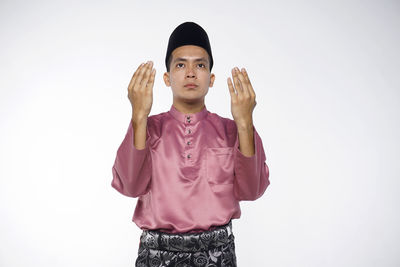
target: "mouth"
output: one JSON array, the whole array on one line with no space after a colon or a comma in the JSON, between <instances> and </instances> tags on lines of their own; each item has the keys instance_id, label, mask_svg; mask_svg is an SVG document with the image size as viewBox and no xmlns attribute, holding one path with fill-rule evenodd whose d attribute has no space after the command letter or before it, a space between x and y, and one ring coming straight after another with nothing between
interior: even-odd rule
<instances>
[{"instance_id":1,"label":"mouth","mask_svg":"<svg viewBox=\"0 0 400 267\"><path fill-rule=\"evenodd\" d=\"M184 86L184 87L189 88L195 88L198 86L194 84L187 84L185 85Z\"/></svg>"}]
</instances>

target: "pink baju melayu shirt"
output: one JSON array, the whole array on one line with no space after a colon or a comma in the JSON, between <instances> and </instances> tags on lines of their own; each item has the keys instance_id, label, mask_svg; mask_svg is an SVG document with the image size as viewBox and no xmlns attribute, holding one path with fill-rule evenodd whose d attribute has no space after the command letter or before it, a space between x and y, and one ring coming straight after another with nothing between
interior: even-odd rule
<instances>
[{"instance_id":1,"label":"pink baju melayu shirt","mask_svg":"<svg viewBox=\"0 0 400 267\"><path fill-rule=\"evenodd\" d=\"M201 111L191 114L184 114L180 112L172 105L169 111L148 117L147 124L146 145L144 149L137 150L133 145L134 133L131 121L124 139L118 150L112 170L113 178L111 185L122 194L131 197L138 197L132 220L142 229L155 229L170 233L197 232L211 229L216 226L227 224L230 219L240 218L241 214L239 200L255 200L262 196L269 184L269 172L261 138L253 125L254 134L255 154L250 157L244 155L240 152L237 128L235 121L210 112L204 107Z\"/></svg>"}]
</instances>

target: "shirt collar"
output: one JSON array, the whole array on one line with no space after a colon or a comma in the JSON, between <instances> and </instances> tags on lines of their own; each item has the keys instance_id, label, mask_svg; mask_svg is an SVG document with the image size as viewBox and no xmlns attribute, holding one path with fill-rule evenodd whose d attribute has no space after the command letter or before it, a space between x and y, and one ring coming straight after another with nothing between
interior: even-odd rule
<instances>
[{"instance_id":1,"label":"shirt collar","mask_svg":"<svg viewBox=\"0 0 400 267\"><path fill-rule=\"evenodd\" d=\"M178 111L172 104L169 112L175 119L186 124L195 124L199 121L203 119L207 116L208 112L208 111L205 105L201 111L195 113L187 114Z\"/></svg>"}]
</instances>

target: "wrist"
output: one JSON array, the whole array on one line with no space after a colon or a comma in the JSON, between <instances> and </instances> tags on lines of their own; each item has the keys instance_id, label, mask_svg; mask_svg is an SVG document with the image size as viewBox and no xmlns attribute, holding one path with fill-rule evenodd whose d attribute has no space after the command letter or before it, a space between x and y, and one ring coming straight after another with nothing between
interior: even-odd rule
<instances>
[{"instance_id":1,"label":"wrist","mask_svg":"<svg viewBox=\"0 0 400 267\"><path fill-rule=\"evenodd\" d=\"M142 124L147 123L147 116L141 116L135 115L134 117L133 115L131 119L133 124L138 125Z\"/></svg>"},{"instance_id":2,"label":"wrist","mask_svg":"<svg viewBox=\"0 0 400 267\"><path fill-rule=\"evenodd\" d=\"M140 123L138 122L141 122L147 120L148 115L140 112L132 111L132 121Z\"/></svg>"},{"instance_id":3,"label":"wrist","mask_svg":"<svg viewBox=\"0 0 400 267\"><path fill-rule=\"evenodd\" d=\"M252 120L248 120L246 121L242 121L236 122L236 124L238 131L248 131L253 129L253 124Z\"/></svg>"}]
</instances>

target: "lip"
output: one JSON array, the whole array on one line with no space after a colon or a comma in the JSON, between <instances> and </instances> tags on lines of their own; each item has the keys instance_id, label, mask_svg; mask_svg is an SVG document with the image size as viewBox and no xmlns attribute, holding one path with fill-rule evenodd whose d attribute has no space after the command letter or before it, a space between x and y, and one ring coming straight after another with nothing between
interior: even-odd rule
<instances>
[{"instance_id":1,"label":"lip","mask_svg":"<svg viewBox=\"0 0 400 267\"><path fill-rule=\"evenodd\" d=\"M198 86L195 84L187 84L183 86L189 88L194 88Z\"/></svg>"}]
</instances>

